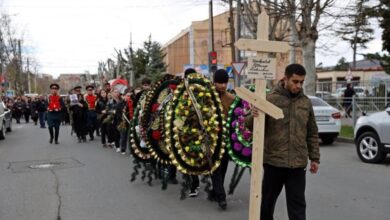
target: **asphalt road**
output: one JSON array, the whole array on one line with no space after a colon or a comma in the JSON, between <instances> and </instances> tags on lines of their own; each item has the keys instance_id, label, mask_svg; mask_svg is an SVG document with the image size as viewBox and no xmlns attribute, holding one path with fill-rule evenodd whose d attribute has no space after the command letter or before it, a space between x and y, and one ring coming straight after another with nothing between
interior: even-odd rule
<instances>
[{"instance_id":1,"label":"asphalt road","mask_svg":"<svg viewBox=\"0 0 390 220\"><path fill-rule=\"evenodd\" d=\"M207 201L205 192L201 191L198 198L188 198L182 201L179 199L180 185L170 185L166 191L162 191L158 181L154 181L151 187L138 178L135 182L129 182L132 164L129 156L123 156L110 149L101 148L99 139L90 142L79 144L74 137L70 136L70 126L61 126L60 145L48 144L48 131L29 124L14 125L12 132L7 134L6 140L0 142L0 220L122 220L126 219L135 220L174 219L197 220L202 219L225 220L248 219L249 175L246 171L234 194L228 196L228 211L220 211L216 203ZM307 174L307 220L343 220L390 219L390 158L384 163L375 165L362 163L357 157L354 144L336 143L330 146L321 146L322 161L318 175ZM275 219L281 220L288 219L283 191L275 212ZM38 165L49 163L56 165L57 169L36 169ZM229 184L234 164L230 163L225 185Z\"/></svg>"}]
</instances>

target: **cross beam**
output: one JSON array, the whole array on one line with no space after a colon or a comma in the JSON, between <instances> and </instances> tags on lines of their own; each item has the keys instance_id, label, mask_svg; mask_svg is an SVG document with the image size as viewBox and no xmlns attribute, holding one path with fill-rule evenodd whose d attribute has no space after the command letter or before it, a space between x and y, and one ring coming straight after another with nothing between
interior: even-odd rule
<instances>
[{"instance_id":1,"label":"cross beam","mask_svg":"<svg viewBox=\"0 0 390 220\"><path fill-rule=\"evenodd\" d=\"M284 118L282 110L278 108L266 100L266 80L256 79L255 82L255 93L253 93L244 88L238 88L236 89L238 96L247 101L261 110L258 117L254 118L253 138L252 155L252 166L250 191L249 212L249 220L260 220L261 195L263 174L263 161L264 145L265 113L277 119ZM247 50L256 51L260 57L267 58L267 53L273 52L284 53L288 51L289 47L288 43L284 42L268 41L269 16L264 12L258 16L257 40L245 39L239 39L235 44L236 47L241 50Z\"/></svg>"}]
</instances>

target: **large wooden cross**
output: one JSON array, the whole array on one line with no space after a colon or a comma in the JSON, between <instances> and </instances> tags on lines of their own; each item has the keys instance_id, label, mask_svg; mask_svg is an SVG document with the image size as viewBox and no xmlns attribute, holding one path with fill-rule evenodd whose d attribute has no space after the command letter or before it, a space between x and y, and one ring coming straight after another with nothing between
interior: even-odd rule
<instances>
[{"instance_id":1,"label":"large wooden cross","mask_svg":"<svg viewBox=\"0 0 390 220\"><path fill-rule=\"evenodd\" d=\"M263 172L264 131L265 121L265 113L276 119L284 118L282 110L266 100L266 79L274 78L276 65L268 56L268 53L284 53L288 51L289 47L288 43L284 42L268 41L268 32L269 16L263 11L258 17L257 40L243 39L239 39L235 44L236 47L241 50L257 51L257 56L252 63L253 64L247 66L247 75L253 73L250 77L255 79L255 93L250 92L247 88L236 88L237 95L251 104L261 110L259 117L254 118L252 156L252 166L250 191L249 220L260 220L261 195ZM255 73L261 73L259 75Z\"/></svg>"}]
</instances>

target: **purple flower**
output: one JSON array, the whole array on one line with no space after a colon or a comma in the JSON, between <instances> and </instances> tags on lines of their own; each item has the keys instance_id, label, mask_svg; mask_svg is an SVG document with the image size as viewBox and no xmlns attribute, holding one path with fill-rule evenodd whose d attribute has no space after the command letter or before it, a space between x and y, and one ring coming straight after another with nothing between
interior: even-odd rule
<instances>
[{"instance_id":1,"label":"purple flower","mask_svg":"<svg viewBox=\"0 0 390 220\"><path fill-rule=\"evenodd\" d=\"M241 150L243 147L240 143L236 142L235 142L233 146L234 150L238 152L241 151Z\"/></svg>"},{"instance_id":2,"label":"purple flower","mask_svg":"<svg viewBox=\"0 0 390 220\"><path fill-rule=\"evenodd\" d=\"M243 156L247 157L251 156L252 152L252 148L247 147L241 150L243 151L241 152Z\"/></svg>"},{"instance_id":3,"label":"purple flower","mask_svg":"<svg viewBox=\"0 0 390 220\"><path fill-rule=\"evenodd\" d=\"M245 118L243 116L239 116L238 120L240 124L241 124L245 122Z\"/></svg>"},{"instance_id":4,"label":"purple flower","mask_svg":"<svg viewBox=\"0 0 390 220\"><path fill-rule=\"evenodd\" d=\"M245 129L245 126L244 125L240 125L239 128L242 133Z\"/></svg>"},{"instance_id":5,"label":"purple flower","mask_svg":"<svg viewBox=\"0 0 390 220\"><path fill-rule=\"evenodd\" d=\"M232 127L236 127L238 122L237 120L234 120L231 124Z\"/></svg>"},{"instance_id":6,"label":"purple flower","mask_svg":"<svg viewBox=\"0 0 390 220\"><path fill-rule=\"evenodd\" d=\"M243 115L244 112L242 108L238 107L234 110L234 114L237 116Z\"/></svg>"},{"instance_id":7,"label":"purple flower","mask_svg":"<svg viewBox=\"0 0 390 220\"><path fill-rule=\"evenodd\" d=\"M238 134L234 133L231 135L231 139L234 141L235 141L239 140L237 139L237 135Z\"/></svg>"},{"instance_id":8,"label":"purple flower","mask_svg":"<svg viewBox=\"0 0 390 220\"><path fill-rule=\"evenodd\" d=\"M243 132L243 136L245 140L247 140L251 138L252 134L252 132L248 130L246 130Z\"/></svg>"},{"instance_id":9,"label":"purple flower","mask_svg":"<svg viewBox=\"0 0 390 220\"><path fill-rule=\"evenodd\" d=\"M248 109L250 106L248 102L244 100L242 100L243 107L246 109Z\"/></svg>"}]
</instances>

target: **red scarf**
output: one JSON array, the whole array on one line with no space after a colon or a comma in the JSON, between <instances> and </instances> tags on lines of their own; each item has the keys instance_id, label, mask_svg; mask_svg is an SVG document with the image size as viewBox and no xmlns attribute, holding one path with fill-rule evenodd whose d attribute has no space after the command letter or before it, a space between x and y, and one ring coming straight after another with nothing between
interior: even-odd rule
<instances>
[{"instance_id":1,"label":"red scarf","mask_svg":"<svg viewBox=\"0 0 390 220\"><path fill-rule=\"evenodd\" d=\"M87 95L86 98L88 105L88 109L90 110L94 110L95 108L96 96L94 95Z\"/></svg>"},{"instance_id":2,"label":"red scarf","mask_svg":"<svg viewBox=\"0 0 390 220\"><path fill-rule=\"evenodd\" d=\"M61 96L55 95L50 95L49 98L48 111L59 111L61 110L60 97Z\"/></svg>"},{"instance_id":3,"label":"red scarf","mask_svg":"<svg viewBox=\"0 0 390 220\"><path fill-rule=\"evenodd\" d=\"M133 107L133 102L130 98L127 102L128 112L129 120L132 120L134 112Z\"/></svg>"}]
</instances>

